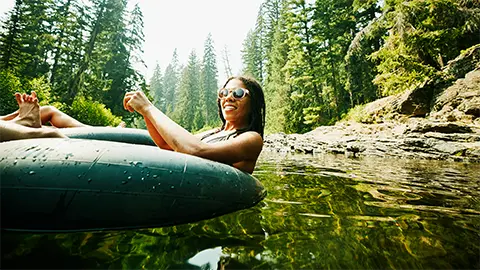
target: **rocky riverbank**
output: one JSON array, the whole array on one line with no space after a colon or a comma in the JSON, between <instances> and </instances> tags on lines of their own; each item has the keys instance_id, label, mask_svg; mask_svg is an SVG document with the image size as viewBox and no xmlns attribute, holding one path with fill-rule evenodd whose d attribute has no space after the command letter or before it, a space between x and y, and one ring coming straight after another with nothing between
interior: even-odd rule
<instances>
[{"instance_id":1,"label":"rocky riverbank","mask_svg":"<svg viewBox=\"0 0 480 270\"><path fill-rule=\"evenodd\" d=\"M452 123L438 122L422 119L409 119L405 123L395 122L389 122L378 124L364 124L352 122L340 123L334 126L327 126L318 128L311 132L304 134L274 134L266 136L264 151L287 152L293 152L309 154L318 153L328 153L341 154L351 157L373 156L382 157L413 158L446 160L474 162L480 162L480 127L472 125L467 125Z\"/></svg>"},{"instance_id":2,"label":"rocky riverbank","mask_svg":"<svg viewBox=\"0 0 480 270\"><path fill-rule=\"evenodd\" d=\"M266 136L264 151L285 152L296 152L308 154L319 153L330 153L341 154L352 157L370 156L431 159L473 162L480 162L480 44L468 50L447 65L439 76L423 84L403 93L378 100L364 106L357 121L346 121L340 122L333 126L323 126L305 134L288 134L279 133Z\"/></svg>"}]
</instances>

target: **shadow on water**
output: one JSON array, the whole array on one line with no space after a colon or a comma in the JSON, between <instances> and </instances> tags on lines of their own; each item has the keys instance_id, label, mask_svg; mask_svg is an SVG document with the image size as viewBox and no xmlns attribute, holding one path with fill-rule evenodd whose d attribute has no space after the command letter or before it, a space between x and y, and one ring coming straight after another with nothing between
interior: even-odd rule
<instances>
[{"instance_id":1,"label":"shadow on water","mask_svg":"<svg viewBox=\"0 0 480 270\"><path fill-rule=\"evenodd\" d=\"M269 194L265 200L255 207L213 219L185 225L153 229L94 233L40 234L2 233L2 268L168 269L377 269L393 268L398 269L460 269L480 268L480 165L431 161L387 159L347 159L340 156L271 155L263 153L254 175L268 188Z\"/></svg>"}]
</instances>

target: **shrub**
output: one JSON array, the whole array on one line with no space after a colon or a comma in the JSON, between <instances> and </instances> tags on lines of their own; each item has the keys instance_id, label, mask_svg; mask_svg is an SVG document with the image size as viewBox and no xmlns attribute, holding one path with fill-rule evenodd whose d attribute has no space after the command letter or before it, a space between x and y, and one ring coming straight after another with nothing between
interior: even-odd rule
<instances>
[{"instance_id":1,"label":"shrub","mask_svg":"<svg viewBox=\"0 0 480 270\"><path fill-rule=\"evenodd\" d=\"M348 111L348 113L343 117L342 121L353 121L361 123L364 122L368 121L368 116L366 112L364 110L366 105L364 104L360 105L358 105Z\"/></svg>"},{"instance_id":2,"label":"shrub","mask_svg":"<svg viewBox=\"0 0 480 270\"><path fill-rule=\"evenodd\" d=\"M11 71L5 70L1 70L0 73L0 115L5 115L17 110L18 108L14 95L15 92L21 92L21 85L20 81Z\"/></svg>"},{"instance_id":3,"label":"shrub","mask_svg":"<svg viewBox=\"0 0 480 270\"><path fill-rule=\"evenodd\" d=\"M74 100L70 108L69 113L70 115L80 121L89 125L98 126L116 126L122 121L121 117L113 115L110 109L106 108L105 105L99 102L90 100L82 96L77 96Z\"/></svg>"},{"instance_id":4,"label":"shrub","mask_svg":"<svg viewBox=\"0 0 480 270\"><path fill-rule=\"evenodd\" d=\"M38 77L40 78L35 78L31 80L26 83L24 88L24 92L29 93L31 93L31 91L35 91L39 100L39 104L42 106L46 105L50 105L51 99L51 89L50 84L46 81L44 77Z\"/></svg>"}]
</instances>

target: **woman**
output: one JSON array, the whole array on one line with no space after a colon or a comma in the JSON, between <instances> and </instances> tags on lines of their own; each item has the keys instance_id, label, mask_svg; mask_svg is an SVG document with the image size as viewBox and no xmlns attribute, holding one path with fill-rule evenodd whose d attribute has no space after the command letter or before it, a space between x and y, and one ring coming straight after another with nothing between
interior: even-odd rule
<instances>
[{"instance_id":1,"label":"woman","mask_svg":"<svg viewBox=\"0 0 480 270\"><path fill-rule=\"evenodd\" d=\"M263 147L263 136L265 116L265 106L264 95L261 87L254 79L240 76L229 78L223 87L218 91L218 101L219 115L223 123L221 128L200 134L193 135L170 119L153 105L142 91L129 92L125 95L123 103L125 109L131 112L136 111L144 117L149 133L157 145L161 148L175 151L229 164L239 169L249 173L253 172L258 157Z\"/></svg>"}]
</instances>

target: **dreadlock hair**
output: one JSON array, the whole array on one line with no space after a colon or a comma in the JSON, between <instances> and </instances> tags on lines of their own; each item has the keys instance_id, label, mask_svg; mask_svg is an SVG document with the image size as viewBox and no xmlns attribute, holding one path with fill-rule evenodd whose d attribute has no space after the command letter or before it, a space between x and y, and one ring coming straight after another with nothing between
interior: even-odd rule
<instances>
[{"instance_id":1,"label":"dreadlock hair","mask_svg":"<svg viewBox=\"0 0 480 270\"><path fill-rule=\"evenodd\" d=\"M262 88L258 82L254 78L243 76L234 76L229 78L228 78L223 87L227 87L226 86L230 80L236 79L240 80L249 91L251 99L248 126L235 132L235 136L247 131L254 131L260 134L262 138L264 134L265 118L265 103L264 94ZM219 98L217 101L219 115L223 124L222 125L221 129L225 128L226 121L223 116L222 112L221 101Z\"/></svg>"}]
</instances>

